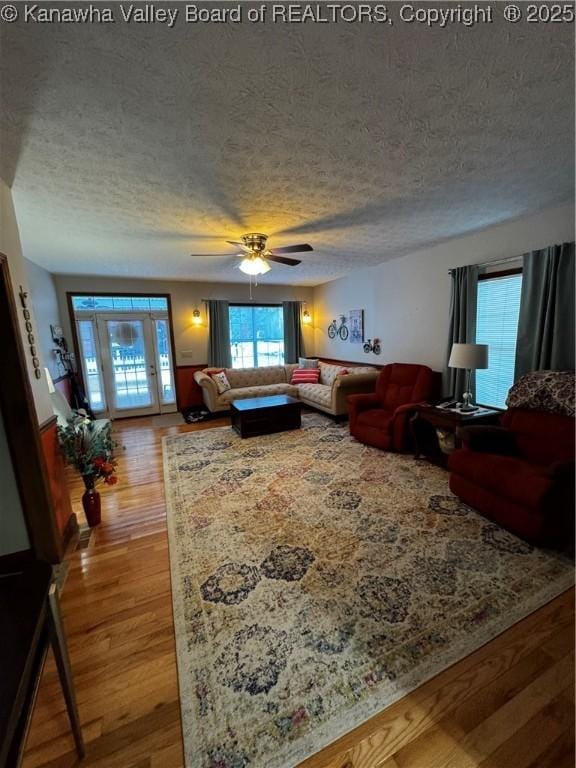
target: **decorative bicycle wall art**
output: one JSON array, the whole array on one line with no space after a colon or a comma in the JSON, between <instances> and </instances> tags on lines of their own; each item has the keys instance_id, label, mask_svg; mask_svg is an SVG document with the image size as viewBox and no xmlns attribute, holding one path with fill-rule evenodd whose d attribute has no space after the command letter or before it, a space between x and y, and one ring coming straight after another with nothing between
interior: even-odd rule
<instances>
[{"instance_id":1,"label":"decorative bicycle wall art","mask_svg":"<svg viewBox=\"0 0 576 768\"><path fill-rule=\"evenodd\" d=\"M377 355L381 354L381 346L379 338L374 338L374 340L368 339L366 343L364 343L363 348L365 353L369 353L371 352Z\"/></svg>"},{"instance_id":2,"label":"decorative bicycle wall art","mask_svg":"<svg viewBox=\"0 0 576 768\"><path fill-rule=\"evenodd\" d=\"M327 332L330 339L333 339L339 336L341 340L346 341L349 335L349 331L347 325L347 319L345 315L340 315L340 326L335 318L328 327Z\"/></svg>"},{"instance_id":3,"label":"decorative bicycle wall art","mask_svg":"<svg viewBox=\"0 0 576 768\"><path fill-rule=\"evenodd\" d=\"M363 349L365 353L372 353L378 355L382 352L379 338L369 339L364 342L364 310L350 310L349 315L341 314L338 319L333 319L329 325L327 330L328 338L333 339L338 338L343 341L349 340L352 343L356 343L363 344Z\"/></svg>"},{"instance_id":4,"label":"decorative bicycle wall art","mask_svg":"<svg viewBox=\"0 0 576 768\"><path fill-rule=\"evenodd\" d=\"M364 310L350 310L349 316L350 318L350 326L351 332L350 339L351 343L360 344L364 342Z\"/></svg>"}]
</instances>

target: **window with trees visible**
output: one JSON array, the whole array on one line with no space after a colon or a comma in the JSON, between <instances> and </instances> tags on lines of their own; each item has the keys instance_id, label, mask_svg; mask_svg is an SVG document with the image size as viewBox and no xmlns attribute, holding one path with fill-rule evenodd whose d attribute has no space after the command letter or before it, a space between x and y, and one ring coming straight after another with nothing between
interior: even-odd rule
<instances>
[{"instance_id":1,"label":"window with trees visible","mask_svg":"<svg viewBox=\"0 0 576 768\"><path fill-rule=\"evenodd\" d=\"M232 363L232 368L273 366L284 364L284 344L283 309L281 305L258 306L244 305L229 305L229 317Z\"/></svg>"}]
</instances>

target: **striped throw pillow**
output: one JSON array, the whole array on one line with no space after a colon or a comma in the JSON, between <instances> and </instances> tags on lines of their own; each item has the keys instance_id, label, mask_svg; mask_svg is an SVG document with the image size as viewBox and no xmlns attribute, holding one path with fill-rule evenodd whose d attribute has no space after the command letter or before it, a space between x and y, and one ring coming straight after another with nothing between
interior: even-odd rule
<instances>
[{"instance_id":1,"label":"striped throw pillow","mask_svg":"<svg viewBox=\"0 0 576 768\"><path fill-rule=\"evenodd\" d=\"M309 368L305 369L294 369L291 380L291 384L300 384L311 383L315 384L318 383L320 374L320 369L316 368Z\"/></svg>"}]
</instances>

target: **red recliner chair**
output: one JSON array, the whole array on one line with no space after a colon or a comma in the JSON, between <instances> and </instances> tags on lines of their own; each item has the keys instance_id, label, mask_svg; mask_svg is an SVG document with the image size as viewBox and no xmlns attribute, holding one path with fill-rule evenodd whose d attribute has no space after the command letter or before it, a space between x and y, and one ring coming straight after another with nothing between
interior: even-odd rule
<instances>
[{"instance_id":1,"label":"red recliner chair","mask_svg":"<svg viewBox=\"0 0 576 768\"><path fill-rule=\"evenodd\" d=\"M448 464L451 490L465 502L487 517L525 540L538 545L568 547L573 543L574 521L574 455L575 449L574 376L573 372L535 372L523 376L511 389L507 400L508 410L502 415L500 427L464 427L458 434L464 446L450 455Z\"/></svg>"},{"instance_id":2,"label":"red recliner chair","mask_svg":"<svg viewBox=\"0 0 576 768\"><path fill-rule=\"evenodd\" d=\"M394 363L383 367L377 380L375 392L370 394L349 395L347 399L348 405L350 434L361 442L384 450L401 451L407 448L409 431L408 422L416 404L422 403L435 396L439 376L428 367L423 365Z\"/></svg>"}]
</instances>

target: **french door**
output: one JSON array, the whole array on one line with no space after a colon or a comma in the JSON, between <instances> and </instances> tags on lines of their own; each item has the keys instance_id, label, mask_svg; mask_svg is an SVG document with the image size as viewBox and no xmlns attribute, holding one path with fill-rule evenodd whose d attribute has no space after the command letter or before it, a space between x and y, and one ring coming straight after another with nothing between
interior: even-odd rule
<instances>
[{"instance_id":1,"label":"french door","mask_svg":"<svg viewBox=\"0 0 576 768\"><path fill-rule=\"evenodd\" d=\"M128 313L116 314L104 313L77 313L76 318L82 363L88 398L93 410L111 418L149 415L176 411L176 404L169 332L168 318L150 313Z\"/></svg>"}]
</instances>

